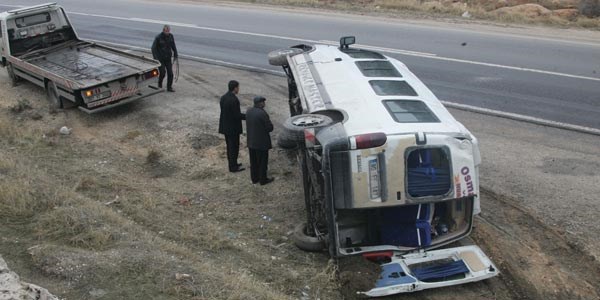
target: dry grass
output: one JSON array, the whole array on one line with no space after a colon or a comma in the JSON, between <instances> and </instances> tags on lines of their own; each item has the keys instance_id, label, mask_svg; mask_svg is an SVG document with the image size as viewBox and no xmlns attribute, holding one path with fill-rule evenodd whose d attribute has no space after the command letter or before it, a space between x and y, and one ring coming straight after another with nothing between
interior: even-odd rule
<instances>
[{"instance_id":1,"label":"dry grass","mask_svg":"<svg viewBox=\"0 0 600 300\"><path fill-rule=\"evenodd\" d=\"M48 288L63 299L299 299L304 291L314 299L341 299L324 254L300 252L292 243L289 232L304 216L300 187L294 184L297 179L288 169L298 169L274 150L270 167L277 181L267 188L252 186L248 173L232 174L227 172L224 143L211 119L218 108L211 99L222 93L220 89L213 94L200 89L193 97L181 96L168 106L152 104L152 98L128 111L126 106L114 114L84 115L73 109L49 116L41 89L24 84L11 90L0 72L0 253L23 278ZM233 76L228 69L211 68L210 82L205 86L214 86ZM30 99L31 109L13 113L10 108L19 102L15 99ZM234 76L251 84L259 81L252 73L242 76L236 71ZM74 129L68 137L57 133L62 125ZM183 90L196 90L197 86L182 81ZM191 275L188 279L176 280L177 273ZM37 120L28 116L36 111L43 117ZM283 105L275 111L285 114L287 110ZM246 151L241 151L241 161L247 161ZM100 291L101 297L91 296L90 291ZM198 110L206 114L199 123ZM188 113L182 117L177 106ZM273 218L268 221L262 218L266 215Z\"/></svg>"},{"instance_id":2,"label":"dry grass","mask_svg":"<svg viewBox=\"0 0 600 300\"><path fill-rule=\"evenodd\" d=\"M5 179L0 182L0 217L14 221L26 219L32 217L39 211L44 211L54 207L61 201L61 195L62 191L49 189L50 184L44 176L39 176L39 171L36 167L26 163L21 160L13 159L8 155L4 155L0 157L0 178ZM4 142L4 148L14 153L28 153L46 147L40 132L15 126L6 120L0 119L0 140ZM3 153L9 154L7 150L2 150Z\"/></svg>"},{"instance_id":3,"label":"dry grass","mask_svg":"<svg viewBox=\"0 0 600 300\"><path fill-rule=\"evenodd\" d=\"M133 131L129 131L121 138L121 142L125 142L133 140L138 137L142 135L142 133L138 130L131 130Z\"/></svg>"},{"instance_id":4,"label":"dry grass","mask_svg":"<svg viewBox=\"0 0 600 300\"><path fill-rule=\"evenodd\" d=\"M531 18L520 15L510 15L512 16L501 15L491 12L494 7L488 7L473 1L465 1L463 5L452 4L449 2L446 4L440 2L417 0L350 0L346 1L324 0L232 0L239 2L246 2L273 5L293 6L339 10L350 12L371 13L390 15L396 17L419 17L419 14L424 17L430 16L448 18L459 18L466 10L472 15L472 19L476 19L512 24L522 24L545 25L565 27L575 27L600 30L600 17L591 18L584 16L580 16L573 20L565 19L550 15ZM557 1L532 1L532 3L539 3L551 9L556 5Z\"/></svg>"},{"instance_id":5,"label":"dry grass","mask_svg":"<svg viewBox=\"0 0 600 300\"><path fill-rule=\"evenodd\" d=\"M575 26L583 28L598 30L600 27L600 18L595 18L579 17L573 22Z\"/></svg>"},{"instance_id":6,"label":"dry grass","mask_svg":"<svg viewBox=\"0 0 600 300\"><path fill-rule=\"evenodd\" d=\"M7 219L14 219L27 218L33 216L36 208L40 205L30 200L34 197L32 183L27 177L16 177L19 176L24 176L23 172L17 172L23 170L13 161L4 157L0 159L0 169L3 177L2 184L0 186L0 217Z\"/></svg>"},{"instance_id":7,"label":"dry grass","mask_svg":"<svg viewBox=\"0 0 600 300\"><path fill-rule=\"evenodd\" d=\"M225 182L235 184L236 177L218 169L211 169L202 181L193 178L199 169L178 179L163 178L155 179L147 174L147 164L161 164L169 150L159 145L165 141L156 141L135 165L126 157L115 155L111 144L99 141L91 146L73 136L56 135L55 123L45 125L31 120L15 121L15 115L6 107L0 110L0 226L3 237L19 237L19 244L7 246L0 240L0 249L5 257L21 256L26 248L31 256L23 261L25 269L46 281L50 291L71 299L87 299L91 290L103 290L107 299L293 299L304 285L311 285L314 296L335 300L335 284L332 280L331 268L316 269L322 258L298 251L285 237L288 225L267 224L260 217L264 210L277 209L280 203L273 201L279 197L257 188L247 196L233 195ZM131 142L142 134L129 134L114 137L119 144ZM190 274L190 278L183 280L174 279L177 273Z\"/></svg>"},{"instance_id":8,"label":"dry grass","mask_svg":"<svg viewBox=\"0 0 600 300\"><path fill-rule=\"evenodd\" d=\"M17 103L10 107L11 112L15 113L19 113L32 108L31 105L27 99L19 99L17 102Z\"/></svg>"},{"instance_id":9,"label":"dry grass","mask_svg":"<svg viewBox=\"0 0 600 300\"><path fill-rule=\"evenodd\" d=\"M146 158L146 163L149 164L156 164L160 162L160 160L163 156L163 154L159 151L155 149L150 149L152 150L149 150L147 155Z\"/></svg>"},{"instance_id":10,"label":"dry grass","mask_svg":"<svg viewBox=\"0 0 600 300\"><path fill-rule=\"evenodd\" d=\"M2 223L21 223L30 228L37 246L31 250L34 265L46 274L67 280L77 288L92 285L107 288L119 282L110 293L112 299L155 298L158 294L165 298L228 299L284 299L283 295L269 290L247 271L237 269L229 262L216 262L211 258L205 258L183 245L191 245L208 253L235 248L223 233L223 229L208 222L187 222L168 224L161 220L165 234L154 235L130 220L128 216L111 207L87 197L75 190L92 190L99 185L96 179L83 178L75 188L44 180L51 177L42 169L32 168L21 155L0 158L0 169L4 180L0 181L0 218ZM145 195L139 202L133 202L131 207L121 204L121 208L134 214L138 206L150 208L157 207L157 201ZM173 275L178 272L193 274L194 281L176 281ZM132 217L140 220L152 217L141 214ZM70 298L81 298L85 295L74 293ZM25 138L20 131L19 138Z\"/></svg>"},{"instance_id":11,"label":"dry grass","mask_svg":"<svg viewBox=\"0 0 600 300\"><path fill-rule=\"evenodd\" d=\"M10 144L20 140L21 137L23 136L21 130L16 130L16 128L12 125L10 121L6 119L0 119L0 137L5 143Z\"/></svg>"},{"instance_id":12,"label":"dry grass","mask_svg":"<svg viewBox=\"0 0 600 300\"><path fill-rule=\"evenodd\" d=\"M89 249L106 249L111 243L119 238L120 234L119 228L122 228L126 223L121 216L117 215L114 211L107 209L96 202L88 201L70 193L64 193L70 199L60 204L63 204L47 212L39 215L36 223L35 230L38 238L50 238L54 240L58 240L65 244L77 247L81 247Z\"/></svg>"}]
</instances>

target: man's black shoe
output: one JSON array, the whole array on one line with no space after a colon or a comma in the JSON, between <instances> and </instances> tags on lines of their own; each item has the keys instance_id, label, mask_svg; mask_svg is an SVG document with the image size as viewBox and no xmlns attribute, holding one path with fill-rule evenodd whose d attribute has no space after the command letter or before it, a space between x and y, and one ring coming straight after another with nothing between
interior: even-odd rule
<instances>
[{"instance_id":1,"label":"man's black shoe","mask_svg":"<svg viewBox=\"0 0 600 300\"><path fill-rule=\"evenodd\" d=\"M172 88L167 88L167 91L170 92L174 92L176 91Z\"/></svg>"},{"instance_id":2,"label":"man's black shoe","mask_svg":"<svg viewBox=\"0 0 600 300\"><path fill-rule=\"evenodd\" d=\"M238 168L242 167L242 163L237 163L237 166Z\"/></svg>"},{"instance_id":3,"label":"man's black shoe","mask_svg":"<svg viewBox=\"0 0 600 300\"><path fill-rule=\"evenodd\" d=\"M243 167L238 167L238 168L234 170L230 170L231 173L232 171L232 173L244 171L246 169Z\"/></svg>"},{"instance_id":4,"label":"man's black shoe","mask_svg":"<svg viewBox=\"0 0 600 300\"><path fill-rule=\"evenodd\" d=\"M270 177L272 178L267 178L265 182L261 182L260 185L265 185L270 183L274 181L276 179L274 178Z\"/></svg>"}]
</instances>

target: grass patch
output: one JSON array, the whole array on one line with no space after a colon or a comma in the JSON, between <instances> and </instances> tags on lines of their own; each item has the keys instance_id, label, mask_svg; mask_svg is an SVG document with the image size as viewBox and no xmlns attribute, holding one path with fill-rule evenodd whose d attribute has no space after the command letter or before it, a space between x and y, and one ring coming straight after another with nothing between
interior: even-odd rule
<instances>
[{"instance_id":1,"label":"grass patch","mask_svg":"<svg viewBox=\"0 0 600 300\"><path fill-rule=\"evenodd\" d=\"M96 139L87 139L90 129L81 127L89 117L74 115L63 121L62 115L50 118L45 110L42 121L33 121L27 116L37 108L15 115L6 104L0 114L0 251L23 277L48 288L62 299L297 299L305 286L310 286L311 298L339 299L335 286L320 274L327 259L319 255L298 251L286 236L291 222L280 198L258 188L249 194L242 190L252 188L248 179L234 176L221 167L186 165L184 160L174 156L169 144L161 144L160 148L144 145L149 149L141 159L132 160L127 147L110 143L135 141L149 134L149 128L139 127L130 132L117 132L108 138L101 135ZM197 142L196 154L218 159L224 157L222 149L214 146L223 143L216 135L199 133L190 142ZM67 137L57 134L58 128L66 124L77 128L75 134ZM274 209L286 214L267 222L261 218L263 214L274 216ZM300 209L302 203L288 200L282 201ZM176 174L179 165L188 173ZM177 279L176 274L190 274L183 279ZM186 139L172 147L186 144Z\"/></svg>"},{"instance_id":2,"label":"grass patch","mask_svg":"<svg viewBox=\"0 0 600 300\"><path fill-rule=\"evenodd\" d=\"M120 175L107 176L91 170L85 175L81 176L73 186L73 190L82 194L101 203L106 203L113 200L120 195L130 192L135 189L135 183L128 177Z\"/></svg>"},{"instance_id":3,"label":"grass patch","mask_svg":"<svg viewBox=\"0 0 600 300\"><path fill-rule=\"evenodd\" d=\"M172 224L156 215L137 215L133 218L146 218L169 230L163 235L157 235L129 220L128 215L66 187L38 180L47 176L42 169L34 169L21 162L4 158L0 162L0 168L14 179L0 182L0 222L10 222L15 225L17 220L27 226L10 226L3 229L20 231L7 236L24 236L30 229L35 238L28 242L21 240L22 246L30 249L33 266L47 276L68 284L70 290L60 296L77 299L89 298L88 292L92 288L106 292L107 299L172 299L176 298L199 299L248 299L248 294L257 299L287 299L284 295L271 290L246 270L239 270L227 261L214 260L190 249L199 249L212 256L224 249L233 249L232 243L222 236L223 229L209 221L203 222L176 222ZM157 206L157 201L150 197L140 197L139 201L131 202L148 207ZM89 189L97 184L97 180L87 178L78 185L78 189ZM175 280L175 273L190 273L193 280ZM15 179L12 175L26 173L31 180ZM133 205L123 209L134 215L137 206Z\"/></svg>"},{"instance_id":4,"label":"grass patch","mask_svg":"<svg viewBox=\"0 0 600 300\"><path fill-rule=\"evenodd\" d=\"M154 165L160 163L160 161L163 156L163 154L159 151L155 149L150 149L152 150L149 150L147 155L146 158L146 163L150 165Z\"/></svg>"},{"instance_id":5,"label":"grass patch","mask_svg":"<svg viewBox=\"0 0 600 300\"><path fill-rule=\"evenodd\" d=\"M598 30L600 27L600 18L596 18L578 17L573 23L575 26L588 29L594 29Z\"/></svg>"},{"instance_id":6,"label":"grass patch","mask_svg":"<svg viewBox=\"0 0 600 300\"><path fill-rule=\"evenodd\" d=\"M32 108L32 107L28 100L26 99L19 99L16 104L13 105L9 108L11 112L16 113L20 113L26 110L28 110Z\"/></svg>"},{"instance_id":7,"label":"grass patch","mask_svg":"<svg viewBox=\"0 0 600 300\"><path fill-rule=\"evenodd\" d=\"M421 17L427 17L459 18L466 10L472 15L472 19L478 19L510 24L530 24L566 27L576 27L600 30L600 17L591 18L582 15L573 20L565 19L550 15L532 18L524 17L517 14L510 16L497 14L492 12L496 7L493 2L475 1L454 2L446 1L396 0L349 0L345 1L327 0L232 0L236 2L254 3L270 5L292 6L338 10L354 13L380 13L394 17L408 16L413 17L420 17L414 13L424 14ZM531 3L538 3L550 9L556 9L557 1L535 1ZM588 0L592 2L596 0Z\"/></svg>"},{"instance_id":8,"label":"grass patch","mask_svg":"<svg viewBox=\"0 0 600 300\"><path fill-rule=\"evenodd\" d=\"M163 160L163 154L158 150L154 149L150 149L147 155L145 160L146 164L146 169L150 176L154 178L158 178L169 177L176 173L179 169L175 164L169 161Z\"/></svg>"},{"instance_id":9,"label":"grass patch","mask_svg":"<svg viewBox=\"0 0 600 300\"><path fill-rule=\"evenodd\" d=\"M92 191L98 184L98 183L96 179L90 176L83 176L75 186L75 190L79 192Z\"/></svg>"},{"instance_id":10,"label":"grass patch","mask_svg":"<svg viewBox=\"0 0 600 300\"><path fill-rule=\"evenodd\" d=\"M36 223L35 230L38 238L49 238L55 240L60 240L64 243L72 246L93 249L105 249L121 235L118 229L124 226L125 221L113 211L96 202L84 200L80 198L76 198L70 203L64 203L66 205L55 208L41 215Z\"/></svg>"},{"instance_id":11,"label":"grass patch","mask_svg":"<svg viewBox=\"0 0 600 300\"><path fill-rule=\"evenodd\" d=\"M4 178L0 182L0 218L14 222L24 222L38 213L51 209L61 202L61 191L52 191L48 189L50 183L46 182L44 178L36 175L36 170L20 162L4 157L0 159L0 173Z\"/></svg>"}]
</instances>

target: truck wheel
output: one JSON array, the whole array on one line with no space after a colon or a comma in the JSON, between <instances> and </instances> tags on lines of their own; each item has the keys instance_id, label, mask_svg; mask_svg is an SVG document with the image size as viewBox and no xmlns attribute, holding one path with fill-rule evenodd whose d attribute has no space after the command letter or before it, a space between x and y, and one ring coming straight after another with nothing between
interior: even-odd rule
<instances>
[{"instance_id":1,"label":"truck wheel","mask_svg":"<svg viewBox=\"0 0 600 300\"><path fill-rule=\"evenodd\" d=\"M46 90L49 107L50 112L56 112L57 110L62 108L62 101L61 101L59 96L57 93L55 84L51 81L49 82L48 82Z\"/></svg>"},{"instance_id":2,"label":"truck wheel","mask_svg":"<svg viewBox=\"0 0 600 300\"><path fill-rule=\"evenodd\" d=\"M280 49L272 51L268 53L268 60L271 65L278 66L283 66L288 65L287 56L292 56L304 52L300 49L294 48L289 48L285 49Z\"/></svg>"},{"instance_id":3,"label":"truck wheel","mask_svg":"<svg viewBox=\"0 0 600 300\"><path fill-rule=\"evenodd\" d=\"M60 101L63 109L68 109L73 108L79 106L76 102L73 102L69 100L62 97L60 97Z\"/></svg>"},{"instance_id":4,"label":"truck wheel","mask_svg":"<svg viewBox=\"0 0 600 300\"><path fill-rule=\"evenodd\" d=\"M307 232L307 226L305 222L296 226L293 232L292 240L297 247L302 250L312 252L319 252L324 250L326 246L326 240L329 238L325 234L321 239L308 233Z\"/></svg>"},{"instance_id":5,"label":"truck wheel","mask_svg":"<svg viewBox=\"0 0 600 300\"><path fill-rule=\"evenodd\" d=\"M9 78L13 87L16 86L20 79L14 72L14 68L12 64L13 63L8 63L6 67L8 75Z\"/></svg>"},{"instance_id":6,"label":"truck wheel","mask_svg":"<svg viewBox=\"0 0 600 300\"><path fill-rule=\"evenodd\" d=\"M325 127L333 123L333 120L328 116L317 114L301 114L288 118L283 125L283 129L279 135L276 143L282 148L287 149L292 149L297 147L299 143L303 143L305 138L304 135L304 129Z\"/></svg>"}]
</instances>

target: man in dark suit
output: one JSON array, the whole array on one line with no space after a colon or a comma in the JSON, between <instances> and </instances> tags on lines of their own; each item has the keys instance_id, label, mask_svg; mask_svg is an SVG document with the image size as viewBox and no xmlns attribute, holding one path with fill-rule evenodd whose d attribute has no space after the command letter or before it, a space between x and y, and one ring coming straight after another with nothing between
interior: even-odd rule
<instances>
[{"instance_id":1,"label":"man in dark suit","mask_svg":"<svg viewBox=\"0 0 600 300\"><path fill-rule=\"evenodd\" d=\"M160 61L161 65L159 68L159 72L158 87L162 89L162 83L165 76L165 70L167 75L167 92L174 92L174 89L172 88L173 80L173 76L172 63L171 58L178 59L178 54L173 35L170 32L170 25L164 25L162 32L156 36L153 43L151 48L152 50L153 58Z\"/></svg>"},{"instance_id":2,"label":"man in dark suit","mask_svg":"<svg viewBox=\"0 0 600 300\"><path fill-rule=\"evenodd\" d=\"M245 170L237 161L239 152L239 137L242 132L242 120L246 119L245 114L241 113L239 100L236 95L239 93L239 82L232 80L228 83L228 92L220 98L220 108L219 133L224 134L227 146L227 153L229 172L237 172Z\"/></svg>"},{"instance_id":3,"label":"man in dark suit","mask_svg":"<svg viewBox=\"0 0 600 300\"><path fill-rule=\"evenodd\" d=\"M258 183L264 185L274 181L274 178L267 178L268 162L268 152L272 147L271 141L269 133L273 131L273 125L267 113L264 109L266 99L261 96L256 96L254 99L254 107L250 108L246 113L247 137L247 143L249 150L250 157L251 179L254 184Z\"/></svg>"}]
</instances>

